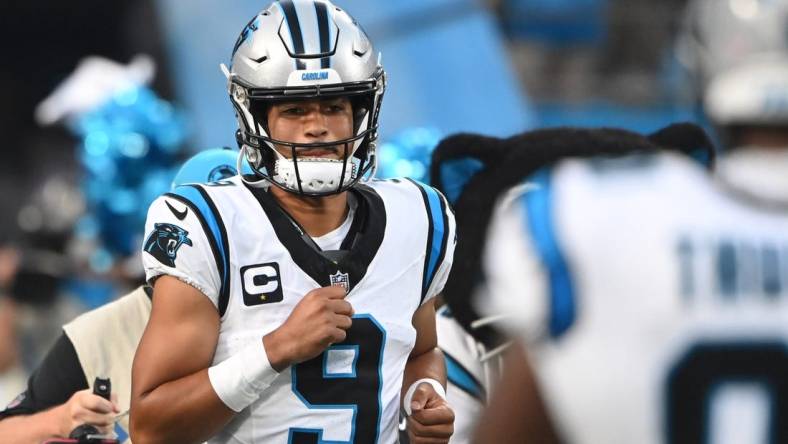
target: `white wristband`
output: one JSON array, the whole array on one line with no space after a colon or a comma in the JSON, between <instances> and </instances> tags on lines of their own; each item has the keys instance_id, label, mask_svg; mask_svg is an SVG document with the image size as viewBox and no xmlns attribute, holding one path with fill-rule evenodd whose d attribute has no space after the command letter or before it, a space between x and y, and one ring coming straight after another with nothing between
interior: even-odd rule
<instances>
[{"instance_id":1,"label":"white wristband","mask_svg":"<svg viewBox=\"0 0 788 444\"><path fill-rule=\"evenodd\" d=\"M264 390L269 387L278 374L271 366L266 353L262 339L252 342L229 358L208 369L209 380L214 390L223 403L235 412L239 412L256 401Z\"/></svg>"},{"instance_id":2,"label":"white wristband","mask_svg":"<svg viewBox=\"0 0 788 444\"><path fill-rule=\"evenodd\" d=\"M413 395L418 385L422 383L427 383L432 386L435 391L441 398L446 399L446 394L444 388L439 381L431 378L423 378L412 383L406 392L403 401L403 407L405 411L407 416L411 416L411 403Z\"/></svg>"}]
</instances>

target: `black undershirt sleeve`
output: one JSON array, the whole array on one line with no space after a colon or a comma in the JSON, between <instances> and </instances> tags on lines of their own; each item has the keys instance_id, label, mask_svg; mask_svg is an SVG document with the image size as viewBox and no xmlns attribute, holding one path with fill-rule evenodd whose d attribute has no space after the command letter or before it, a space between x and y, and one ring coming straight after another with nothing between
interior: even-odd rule
<instances>
[{"instance_id":1,"label":"black undershirt sleeve","mask_svg":"<svg viewBox=\"0 0 788 444\"><path fill-rule=\"evenodd\" d=\"M66 334L62 333L57 341L49 351L39 366L29 378L27 390L21 394L4 410L0 411L0 419L11 416L33 414L64 403L76 392L89 388L87 381L72 343Z\"/></svg>"}]
</instances>

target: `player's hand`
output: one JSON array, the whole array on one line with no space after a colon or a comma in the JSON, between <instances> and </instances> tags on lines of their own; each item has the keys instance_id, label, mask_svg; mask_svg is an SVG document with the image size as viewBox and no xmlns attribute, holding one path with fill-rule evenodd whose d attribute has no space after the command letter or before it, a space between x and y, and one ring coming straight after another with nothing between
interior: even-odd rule
<instances>
[{"instance_id":1,"label":"player's hand","mask_svg":"<svg viewBox=\"0 0 788 444\"><path fill-rule=\"evenodd\" d=\"M332 344L344 341L346 337L346 330L351 327L353 311L351 304L344 299L346 295L345 288L338 286L331 286L315 289L306 294L293 310L286 321L277 329L267 335L263 339L270 363L275 370L280 371L290 365L302 362L315 357L321 353Z\"/></svg>"},{"instance_id":2,"label":"player's hand","mask_svg":"<svg viewBox=\"0 0 788 444\"><path fill-rule=\"evenodd\" d=\"M62 437L68 437L72 430L83 424L88 424L96 427L101 434L109 434L113 429L115 415L119 413L116 403L107 400L99 396L93 394L90 389L85 389L74 393L68 401L58 407L59 429Z\"/></svg>"},{"instance_id":3,"label":"player's hand","mask_svg":"<svg viewBox=\"0 0 788 444\"><path fill-rule=\"evenodd\" d=\"M454 413L446 401L436 393L433 387L427 383L421 383L417 387L411 399L411 414L407 419L407 427L410 444L447 444L453 433Z\"/></svg>"}]
</instances>

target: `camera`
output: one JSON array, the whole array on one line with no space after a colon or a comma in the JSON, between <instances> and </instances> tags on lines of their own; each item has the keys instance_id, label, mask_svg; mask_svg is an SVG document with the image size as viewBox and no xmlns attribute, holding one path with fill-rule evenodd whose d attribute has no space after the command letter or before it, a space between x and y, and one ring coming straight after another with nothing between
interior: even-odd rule
<instances>
[{"instance_id":1,"label":"camera","mask_svg":"<svg viewBox=\"0 0 788 444\"><path fill-rule=\"evenodd\" d=\"M88 424L83 424L74 429L69 435L69 437L64 439L60 438L52 439L46 441L41 444L119 444L117 439L100 434L97 428ZM97 395L105 399L110 400L111 390L111 382L109 378L105 379L98 377L94 380L93 390L93 394Z\"/></svg>"}]
</instances>

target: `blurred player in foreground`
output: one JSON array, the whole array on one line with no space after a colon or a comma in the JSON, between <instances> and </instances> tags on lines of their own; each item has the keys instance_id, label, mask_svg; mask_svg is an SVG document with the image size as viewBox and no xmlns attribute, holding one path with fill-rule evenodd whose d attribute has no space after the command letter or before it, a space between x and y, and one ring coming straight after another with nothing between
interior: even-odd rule
<instances>
[{"instance_id":1,"label":"blurred player in foreground","mask_svg":"<svg viewBox=\"0 0 788 444\"><path fill-rule=\"evenodd\" d=\"M469 442L473 427L481 420L478 414L487 399L482 395L495 389L501 373L500 359L511 343L501 332L501 321L505 314L485 315L482 309L489 296L480 262L486 230L495 201L491 198L514 185L521 183L534 172L568 156L591 157L598 155L619 156L634 153L650 153L665 150L698 160L707 167L713 160L712 146L704 132L694 125L676 124L665 128L647 137L618 129L595 129L560 128L528 132L506 139L500 139L470 134L462 134L445 138L433 152L430 175L432 183L444 191L453 203L457 214L458 231L462 233L455 254L455 265L444 292L452 316L439 317L439 344L446 355L451 392L449 398L457 416L455 435L462 442Z\"/></svg>"},{"instance_id":2,"label":"blurred player in foreground","mask_svg":"<svg viewBox=\"0 0 788 444\"><path fill-rule=\"evenodd\" d=\"M115 301L80 316L63 327L63 333L30 378L27 389L10 405L0 413L0 435L4 444L39 444L49 438L67 438L71 431L83 424L94 425L100 432L110 433L116 421L127 436L131 386L131 368L133 356L150 315L152 290L148 287L140 287ZM221 180L236 175L235 165L236 151L213 149L198 153L184 164L173 181L173 185ZM111 402L93 394L89 386L96 377L110 378L115 399Z\"/></svg>"},{"instance_id":3,"label":"blurred player in foreground","mask_svg":"<svg viewBox=\"0 0 788 444\"><path fill-rule=\"evenodd\" d=\"M234 48L231 69L227 69L229 93L239 121L238 139L242 152L239 162L251 164L254 175L238 176L215 186L185 186L155 201L149 212L143 257L148 279L154 286L153 311L134 361L131 418L132 438L142 443L215 442L313 443L318 442L388 443L397 441L397 420L401 406L409 413L411 443L449 441L454 415L444 399L445 369L442 355L436 347L434 297L441 291L453 260L454 220L444 197L432 188L407 180L370 180L374 172L378 117L386 79L378 57L364 31L346 12L327 1L282 0L264 9L245 26Z\"/></svg>"},{"instance_id":4,"label":"blurred player in foreground","mask_svg":"<svg viewBox=\"0 0 788 444\"><path fill-rule=\"evenodd\" d=\"M788 95L788 59L781 56L750 59L715 75L706 91L705 106L712 120L725 127L731 148L711 175L688 159L667 153L584 160L570 157L532 175L526 185L513 187L498 200L489 228L482 261L491 300L483 302L488 313L504 314L511 333L524 348L515 347L498 390L480 424L476 442L524 442L621 443L729 443L788 442L788 194L788 107L772 105Z\"/></svg>"}]
</instances>

